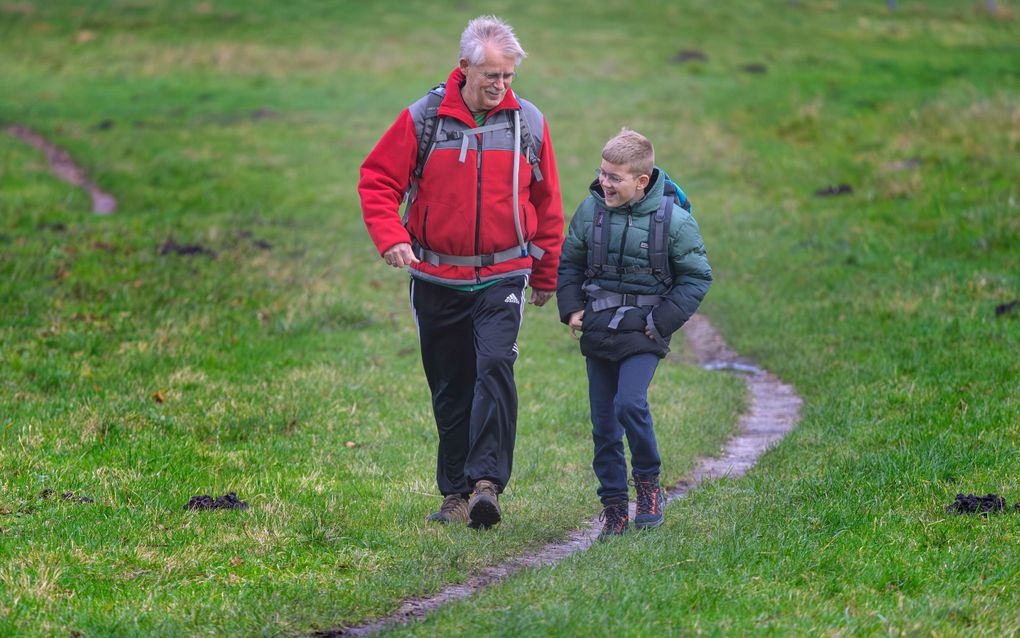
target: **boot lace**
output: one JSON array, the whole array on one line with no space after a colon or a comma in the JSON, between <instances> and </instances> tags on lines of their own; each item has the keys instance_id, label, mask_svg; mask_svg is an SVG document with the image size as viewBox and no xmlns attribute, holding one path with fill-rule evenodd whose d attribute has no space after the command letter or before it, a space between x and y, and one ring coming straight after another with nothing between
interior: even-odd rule
<instances>
[{"instance_id":1,"label":"boot lace","mask_svg":"<svg viewBox=\"0 0 1020 638\"><path fill-rule=\"evenodd\" d=\"M652 479L638 478L633 481L636 488L637 506L638 513L658 514L661 510L662 506L662 496L661 487L657 479Z\"/></svg>"},{"instance_id":2,"label":"boot lace","mask_svg":"<svg viewBox=\"0 0 1020 638\"><path fill-rule=\"evenodd\" d=\"M440 513L444 515L449 515L458 511L464 499L459 494L452 494L446 496L440 508Z\"/></svg>"},{"instance_id":3,"label":"boot lace","mask_svg":"<svg viewBox=\"0 0 1020 638\"><path fill-rule=\"evenodd\" d=\"M604 523L604 529L610 530L615 533L620 533L627 521L627 504L614 504L605 506L599 517L599 521Z\"/></svg>"}]
</instances>

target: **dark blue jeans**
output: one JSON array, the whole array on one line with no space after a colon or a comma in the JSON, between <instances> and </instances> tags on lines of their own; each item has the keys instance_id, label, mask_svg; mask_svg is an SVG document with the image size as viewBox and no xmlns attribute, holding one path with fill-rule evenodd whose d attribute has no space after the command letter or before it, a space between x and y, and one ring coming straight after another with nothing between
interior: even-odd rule
<instances>
[{"instance_id":1,"label":"dark blue jeans","mask_svg":"<svg viewBox=\"0 0 1020 638\"><path fill-rule=\"evenodd\" d=\"M654 354L647 353L632 356L618 362L592 358L587 358L587 366L594 447L593 469L600 483L598 494L603 504L628 500L627 468L622 439L625 434L631 453L631 462L634 475L658 474L661 466L647 395L647 391L660 359Z\"/></svg>"}]
</instances>

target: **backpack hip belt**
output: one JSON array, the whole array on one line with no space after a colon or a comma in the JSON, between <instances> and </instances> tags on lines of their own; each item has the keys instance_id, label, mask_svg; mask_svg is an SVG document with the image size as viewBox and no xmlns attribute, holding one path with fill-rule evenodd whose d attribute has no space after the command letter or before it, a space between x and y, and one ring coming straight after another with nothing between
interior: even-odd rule
<instances>
[{"instance_id":1,"label":"backpack hip belt","mask_svg":"<svg viewBox=\"0 0 1020 638\"><path fill-rule=\"evenodd\" d=\"M480 268L481 267L496 265L510 260L531 255L540 261L546 252L533 243L529 241L523 249L519 246L514 246L510 248L489 254L465 256L444 254L421 248L419 258L433 266L448 265Z\"/></svg>"},{"instance_id":2,"label":"backpack hip belt","mask_svg":"<svg viewBox=\"0 0 1020 638\"><path fill-rule=\"evenodd\" d=\"M616 330L625 313L630 310L645 306L658 306L664 298L660 295L649 295L625 293L617 293L605 290L594 284L589 284L583 288L592 300L592 310L596 312L616 308L615 312L607 327L612 330ZM645 325L651 325L651 312L649 311Z\"/></svg>"}]
</instances>

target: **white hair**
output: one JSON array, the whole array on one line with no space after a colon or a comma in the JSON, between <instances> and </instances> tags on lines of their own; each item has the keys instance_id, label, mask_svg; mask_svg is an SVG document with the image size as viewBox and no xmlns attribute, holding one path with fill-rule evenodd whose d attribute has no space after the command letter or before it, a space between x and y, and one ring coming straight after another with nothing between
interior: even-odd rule
<instances>
[{"instance_id":1,"label":"white hair","mask_svg":"<svg viewBox=\"0 0 1020 638\"><path fill-rule=\"evenodd\" d=\"M489 15L479 17L470 21L462 34L460 42L460 57L472 65L485 64L485 47L490 44L495 45L505 56L515 58L515 65L519 65L527 55L521 46L515 35L511 26L496 16Z\"/></svg>"}]
</instances>

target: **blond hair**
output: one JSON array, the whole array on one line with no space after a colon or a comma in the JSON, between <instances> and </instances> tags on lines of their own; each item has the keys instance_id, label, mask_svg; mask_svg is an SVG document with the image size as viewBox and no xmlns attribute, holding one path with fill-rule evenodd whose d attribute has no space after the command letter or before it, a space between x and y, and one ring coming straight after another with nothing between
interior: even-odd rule
<instances>
[{"instance_id":1,"label":"blond hair","mask_svg":"<svg viewBox=\"0 0 1020 638\"><path fill-rule=\"evenodd\" d=\"M653 145L647 138L633 130L625 127L606 143L602 151L602 156L608 163L626 166L635 176L646 175L651 175L655 161Z\"/></svg>"}]
</instances>

